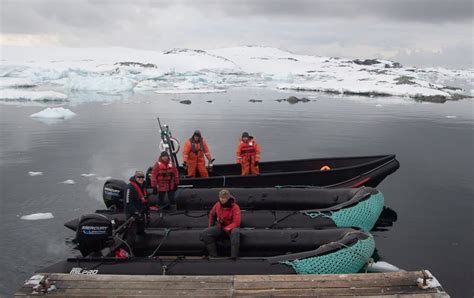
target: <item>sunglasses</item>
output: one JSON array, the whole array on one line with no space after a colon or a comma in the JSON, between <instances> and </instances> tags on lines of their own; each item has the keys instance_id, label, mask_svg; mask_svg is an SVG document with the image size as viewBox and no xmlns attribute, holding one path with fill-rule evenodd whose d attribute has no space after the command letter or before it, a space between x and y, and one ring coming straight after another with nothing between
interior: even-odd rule
<instances>
[{"instance_id":1,"label":"sunglasses","mask_svg":"<svg viewBox=\"0 0 474 298\"><path fill-rule=\"evenodd\" d=\"M142 176L136 176L137 179L143 179L146 177Z\"/></svg>"}]
</instances>

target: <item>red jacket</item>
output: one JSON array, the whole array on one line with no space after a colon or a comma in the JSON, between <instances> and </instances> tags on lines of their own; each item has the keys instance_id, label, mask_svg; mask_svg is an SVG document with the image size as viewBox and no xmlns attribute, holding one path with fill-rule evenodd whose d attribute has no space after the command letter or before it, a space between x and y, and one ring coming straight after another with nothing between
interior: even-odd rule
<instances>
[{"instance_id":1,"label":"red jacket","mask_svg":"<svg viewBox=\"0 0 474 298\"><path fill-rule=\"evenodd\" d=\"M223 228L228 234L232 229L240 227L241 219L240 208L233 197L229 197L229 202L225 205L229 205L229 207L224 207L220 202L216 202L210 212L208 225L209 227L214 226L217 221L217 226Z\"/></svg>"},{"instance_id":2,"label":"red jacket","mask_svg":"<svg viewBox=\"0 0 474 298\"><path fill-rule=\"evenodd\" d=\"M179 184L179 174L176 167L170 162L164 163L160 158L153 167L151 177L151 185L154 189L156 186L159 192L165 192L174 190Z\"/></svg>"}]
</instances>

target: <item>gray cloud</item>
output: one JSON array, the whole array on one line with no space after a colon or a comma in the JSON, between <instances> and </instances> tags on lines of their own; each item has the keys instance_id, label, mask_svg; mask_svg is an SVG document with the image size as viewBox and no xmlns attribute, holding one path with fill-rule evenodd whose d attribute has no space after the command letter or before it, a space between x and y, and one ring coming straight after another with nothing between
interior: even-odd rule
<instances>
[{"instance_id":1,"label":"gray cloud","mask_svg":"<svg viewBox=\"0 0 474 298\"><path fill-rule=\"evenodd\" d=\"M471 1L459 0L396 0L357 0L335 1L325 0L313 1L267 0L255 1L247 0L169 1L129 1L15 0L1 0L1 34L15 34L54 35L61 45L95 47L119 46L157 50L162 50L175 47L211 48L252 44L276 47L306 54L364 58L373 57L400 59L402 63L425 65L440 65L456 67L463 64L473 68L472 58L465 54L472 51L473 5Z\"/></svg>"}]
</instances>

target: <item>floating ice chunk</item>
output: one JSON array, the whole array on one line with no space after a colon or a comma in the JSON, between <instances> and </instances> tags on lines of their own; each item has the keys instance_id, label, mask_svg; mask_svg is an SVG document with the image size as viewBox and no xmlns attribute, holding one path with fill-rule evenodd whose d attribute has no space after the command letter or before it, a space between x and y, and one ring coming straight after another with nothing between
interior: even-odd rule
<instances>
[{"instance_id":1,"label":"floating ice chunk","mask_svg":"<svg viewBox=\"0 0 474 298\"><path fill-rule=\"evenodd\" d=\"M368 272L396 272L405 271L389 263L383 261L379 261L368 265Z\"/></svg>"},{"instance_id":2,"label":"floating ice chunk","mask_svg":"<svg viewBox=\"0 0 474 298\"><path fill-rule=\"evenodd\" d=\"M157 90L153 91L156 93L163 94L183 94L202 93L224 93L227 91L224 89L159 89L161 90Z\"/></svg>"},{"instance_id":3,"label":"floating ice chunk","mask_svg":"<svg viewBox=\"0 0 474 298\"><path fill-rule=\"evenodd\" d=\"M36 176L43 175L43 172L39 171L38 172L30 171L28 172L29 176Z\"/></svg>"},{"instance_id":4,"label":"floating ice chunk","mask_svg":"<svg viewBox=\"0 0 474 298\"><path fill-rule=\"evenodd\" d=\"M88 173L86 174L81 174L82 177L92 177L97 175L93 173Z\"/></svg>"},{"instance_id":5,"label":"floating ice chunk","mask_svg":"<svg viewBox=\"0 0 474 298\"><path fill-rule=\"evenodd\" d=\"M54 218L53 214L49 212L47 213L38 213L27 215L21 216L20 220L21 219L26 220L34 220L49 219Z\"/></svg>"},{"instance_id":6,"label":"floating ice chunk","mask_svg":"<svg viewBox=\"0 0 474 298\"><path fill-rule=\"evenodd\" d=\"M37 118L62 119L65 119L70 118L76 115L76 114L68 109L67 109L60 107L58 108L47 108L37 113L30 115L30 117Z\"/></svg>"},{"instance_id":7,"label":"floating ice chunk","mask_svg":"<svg viewBox=\"0 0 474 298\"><path fill-rule=\"evenodd\" d=\"M108 180L112 178L113 177L107 176L100 176L96 177L97 180L102 181Z\"/></svg>"},{"instance_id":8,"label":"floating ice chunk","mask_svg":"<svg viewBox=\"0 0 474 298\"><path fill-rule=\"evenodd\" d=\"M456 118L458 117L454 115L447 115L446 118L451 118L449 119Z\"/></svg>"},{"instance_id":9,"label":"floating ice chunk","mask_svg":"<svg viewBox=\"0 0 474 298\"><path fill-rule=\"evenodd\" d=\"M36 86L30 79L26 78L16 78L7 77L3 78L0 78L0 88L28 88Z\"/></svg>"},{"instance_id":10,"label":"floating ice chunk","mask_svg":"<svg viewBox=\"0 0 474 298\"><path fill-rule=\"evenodd\" d=\"M69 180L66 180L60 183L71 185L75 184L75 181L71 179L67 179Z\"/></svg>"},{"instance_id":11,"label":"floating ice chunk","mask_svg":"<svg viewBox=\"0 0 474 298\"><path fill-rule=\"evenodd\" d=\"M381 104L377 104L376 107L382 107L382 105Z\"/></svg>"},{"instance_id":12,"label":"floating ice chunk","mask_svg":"<svg viewBox=\"0 0 474 298\"><path fill-rule=\"evenodd\" d=\"M12 89L5 89L0 91L0 100L7 101L16 101L20 100L33 101L67 101L67 95L57 92L53 91L32 91Z\"/></svg>"}]
</instances>

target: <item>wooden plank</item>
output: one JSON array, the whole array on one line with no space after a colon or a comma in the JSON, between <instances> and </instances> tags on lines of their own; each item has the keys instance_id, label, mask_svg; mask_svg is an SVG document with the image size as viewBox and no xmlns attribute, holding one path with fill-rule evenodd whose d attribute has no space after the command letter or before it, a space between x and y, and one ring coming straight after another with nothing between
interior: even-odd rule
<instances>
[{"instance_id":1,"label":"wooden plank","mask_svg":"<svg viewBox=\"0 0 474 298\"><path fill-rule=\"evenodd\" d=\"M217 282L232 282L234 278L232 275L208 276L201 276L197 275L195 276L187 275L189 276L173 275L119 275L103 274L93 275L75 274L53 273L54 274L46 273L41 273L39 274L47 275L50 280L70 280L74 281L85 280L108 281L121 281L125 282L132 281L154 281L158 282L167 281L179 282L184 281L194 281Z\"/></svg>"},{"instance_id":2,"label":"wooden plank","mask_svg":"<svg viewBox=\"0 0 474 298\"><path fill-rule=\"evenodd\" d=\"M115 281L95 281L92 280L88 281L54 281L54 285L58 288L65 289L71 289L75 288L80 289L131 289L153 289L157 290L172 289L177 289L181 290L188 289L190 290L195 289L205 290L226 289L230 289L232 286L232 282L221 283L223 282L215 283L203 282L195 281L191 282L185 281L169 281L165 282L143 281L131 281L127 282Z\"/></svg>"},{"instance_id":3,"label":"wooden plank","mask_svg":"<svg viewBox=\"0 0 474 298\"><path fill-rule=\"evenodd\" d=\"M423 276L422 271L413 271L409 272L399 272L377 273L344 274L332 274L310 275L241 275L235 276L236 280L241 281L292 281L296 280L297 281L308 280L312 281L334 279L366 280L377 279L382 279L398 277L412 278L416 279Z\"/></svg>"},{"instance_id":4,"label":"wooden plank","mask_svg":"<svg viewBox=\"0 0 474 298\"><path fill-rule=\"evenodd\" d=\"M106 296L110 295L114 296L153 295L170 296L174 295L189 296L230 296L232 292L230 289L226 290L160 290L151 290L129 289L59 289L49 292L47 296L65 296L76 295L80 294L84 296L95 295L101 295Z\"/></svg>"},{"instance_id":5,"label":"wooden plank","mask_svg":"<svg viewBox=\"0 0 474 298\"><path fill-rule=\"evenodd\" d=\"M392 287L370 288L322 288L300 289L271 289L249 290L234 290L234 296L257 295L292 295L296 296L303 295L311 295L315 296L324 295L344 295L348 296L355 295L385 295L389 294L393 295L408 294L418 293L418 290L416 286L410 287ZM435 290L431 290L427 293L435 293Z\"/></svg>"}]
</instances>

